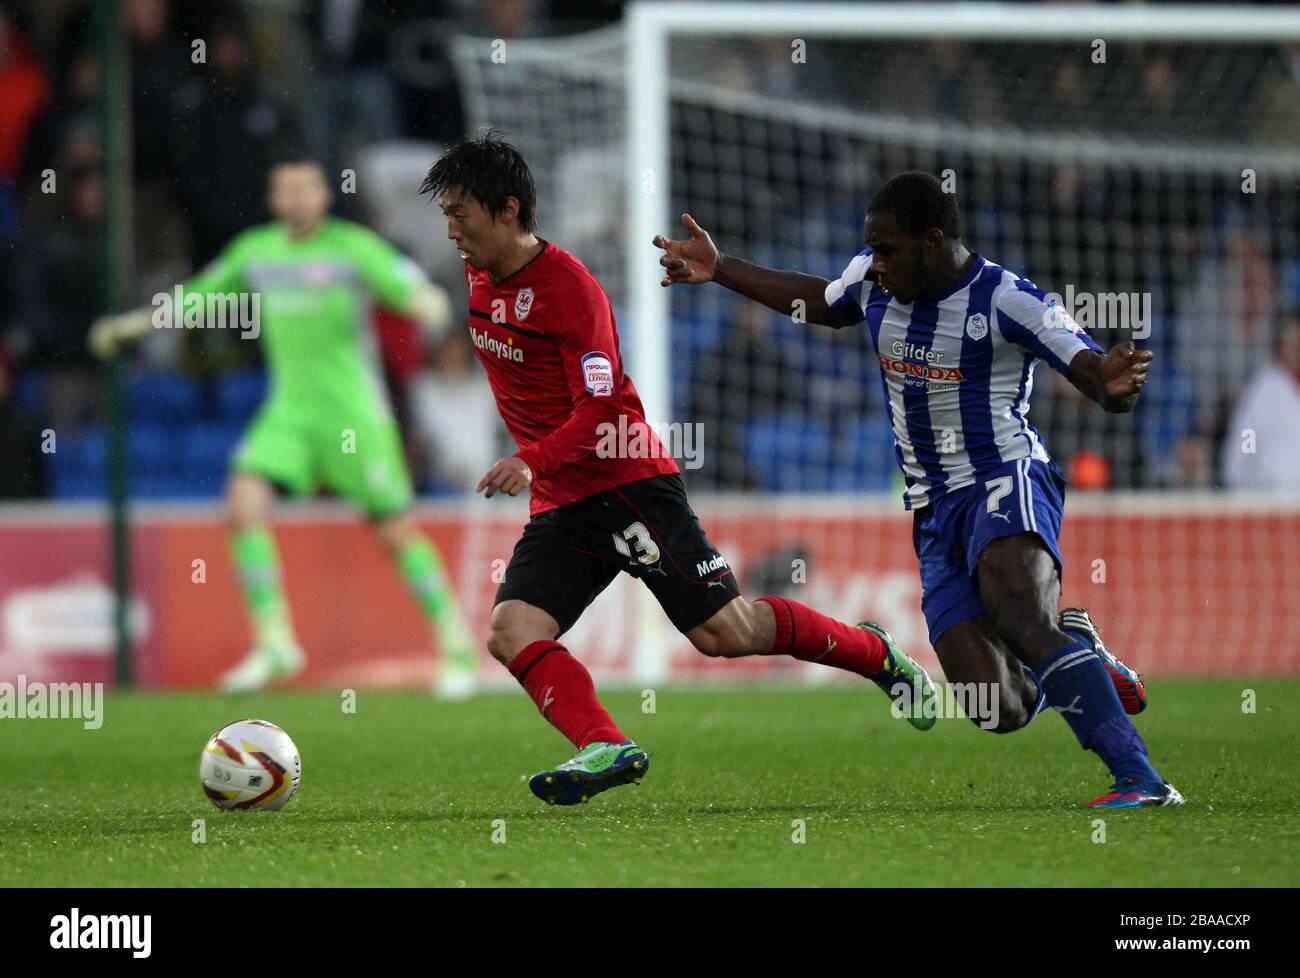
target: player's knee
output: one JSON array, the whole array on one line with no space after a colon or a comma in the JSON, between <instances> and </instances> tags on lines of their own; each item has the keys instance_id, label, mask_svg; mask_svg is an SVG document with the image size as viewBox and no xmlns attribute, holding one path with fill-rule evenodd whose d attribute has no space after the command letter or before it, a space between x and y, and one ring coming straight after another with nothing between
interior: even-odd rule
<instances>
[{"instance_id":1,"label":"player's knee","mask_svg":"<svg viewBox=\"0 0 1300 978\"><path fill-rule=\"evenodd\" d=\"M414 521L407 513L401 515L383 518L374 521L373 526L376 534L385 551L394 557L399 556L414 537L416 532Z\"/></svg>"},{"instance_id":2,"label":"player's knee","mask_svg":"<svg viewBox=\"0 0 1300 978\"><path fill-rule=\"evenodd\" d=\"M504 666L508 666L521 651L538 639L519 630L508 627L493 627L489 630L486 646L491 656Z\"/></svg>"},{"instance_id":3,"label":"player's knee","mask_svg":"<svg viewBox=\"0 0 1300 978\"><path fill-rule=\"evenodd\" d=\"M508 629L494 626L490 628L486 643L490 655L503 665L507 665L517 652L513 647Z\"/></svg>"},{"instance_id":4,"label":"player's knee","mask_svg":"<svg viewBox=\"0 0 1300 978\"><path fill-rule=\"evenodd\" d=\"M721 657L726 658L746 654L741 650L743 643L739 636L729 626L715 629L705 630L695 630L690 637L696 649L704 655L713 658Z\"/></svg>"},{"instance_id":5,"label":"player's knee","mask_svg":"<svg viewBox=\"0 0 1300 978\"><path fill-rule=\"evenodd\" d=\"M507 665L525 648L534 642L554 638L557 629L549 627L552 623L547 620L539 620L536 609L529 609L518 602L505 602L494 607L491 617L486 645L490 654L503 665Z\"/></svg>"},{"instance_id":6,"label":"player's knee","mask_svg":"<svg viewBox=\"0 0 1300 978\"><path fill-rule=\"evenodd\" d=\"M706 656L726 658L745 656L761 652L759 631L749 615L724 611L689 633L689 637L696 649Z\"/></svg>"},{"instance_id":7,"label":"player's knee","mask_svg":"<svg viewBox=\"0 0 1300 978\"><path fill-rule=\"evenodd\" d=\"M504 606L498 605L492 612L486 646L491 656L503 665L508 665L511 660L519 651L518 627L517 616Z\"/></svg>"},{"instance_id":8,"label":"player's knee","mask_svg":"<svg viewBox=\"0 0 1300 978\"><path fill-rule=\"evenodd\" d=\"M268 517L269 502L266 498L270 492L253 480L241 475L236 475L227 487L225 502L225 514L227 523L230 529L237 532L253 529L264 524Z\"/></svg>"},{"instance_id":9,"label":"player's knee","mask_svg":"<svg viewBox=\"0 0 1300 978\"><path fill-rule=\"evenodd\" d=\"M693 645L701 654L712 658L724 656L724 643L725 633L719 630L713 630L702 627L692 631L689 636Z\"/></svg>"}]
</instances>

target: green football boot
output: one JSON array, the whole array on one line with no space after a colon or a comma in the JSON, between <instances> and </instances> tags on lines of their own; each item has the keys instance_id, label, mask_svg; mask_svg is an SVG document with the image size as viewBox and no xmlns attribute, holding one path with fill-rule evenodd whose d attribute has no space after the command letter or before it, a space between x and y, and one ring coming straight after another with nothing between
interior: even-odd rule
<instances>
[{"instance_id":1,"label":"green football boot","mask_svg":"<svg viewBox=\"0 0 1300 978\"><path fill-rule=\"evenodd\" d=\"M550 804L571 805L587 802L591 796L610 788L629 783L639 783L649 768L649 759L645 751L629 740L621 743L595 742L586 746L574 757L555 769L536 774L529 781L529 787L536 796Z\"/></svg>"},{"instance_id":2,"label":"green football boot","mask_svg":"<svg viewBox=\"0 0 1300 978\"><path fill-rule=\"evenodd\" d=\"M937 716L936 690L927 672L901 649L882 626L872 621L863 621L856 626L878 636L886 645L886 655L882 669L872 677L872 681L894 701L894 715L904 717L918 730L930 730L935 724Z\"/></svg>"}]
</instances>

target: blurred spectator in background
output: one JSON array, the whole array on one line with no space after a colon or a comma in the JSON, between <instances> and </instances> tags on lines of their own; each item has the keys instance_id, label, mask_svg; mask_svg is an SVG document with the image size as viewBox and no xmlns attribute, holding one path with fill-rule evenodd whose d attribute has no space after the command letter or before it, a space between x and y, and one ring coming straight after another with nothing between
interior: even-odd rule
<instances>
[{"instance_id":1,"label":"blurred spectator in background","mask_svg":"<svg viewBox=\"0 0 1300 978\"><path fill-rule=\"evenodd\" d=\"M19 177L30 128L50 97L50 84L43 70L32 54L26 36L19 32L10 11L0 6L0 93L4 93L0 100L0 178L8 194Z\"/></svg>"},{"instance_id":2,"label":"blurred spectator in background","mask_svg":"<svg viewBox=\"0 0 1300 978\"><path fill-rule=\"evenodd\" d=\"M1193 434L1179 440L1175 446L1173 459L1179 477L1174 487L1181 489L1194 489L1198 490L1211 488L1213 480L1213 438L1200 434Z\"/></svg>"},{"instance_id":3,"label":"blurred spectator in background","mask_svg":"<svg viewBox=\"0 0 1300 978\"><path fill-rule=\"evenodd\" d=\"M1259 370L1248 382L1238 401L1224 434L1221 457L1221 468L1224 485L1230 489L1268 490L1294 492L1300 487L1300 313L1293 311L1280 321L1272 360Z\"/></svg>"},{"instance_id":4,"label":"blurred spectator in background","mask_svg":"<svg viewBox=\"0 0 1300 978\"><path fill-rule=\"evenodd\" d=\"M1195 378L1196 410L1201 417L1213 417L1225 398L1237 394L1260 363L1270 358L1270 325L1276 314L1279 276L1263 234L1234 213L1232 220L1239 223L1226 232L1221 246L1200 256L1185 298L1180 304L1184 312L1175 326L1175 365L1186 376Z\"/></svg>"},{"instance_id":5,"label":"blurred spectator in background","mask_svg":"<svg viewBox=\"0 0 1300 978\"><path fill-rule=\"evenodd\" d=\"M170 0L127 0L124 6L124 17L131 48L132 129L135 173L137 180L174 179L178 175L171 147L178 112L174 99L187 81L205 70L203 65L193 65L189 41L172 30Z\"/></svg>"},{"instance_id":6,"label":"blurred spectator in background","mask_svg":"<svg viewBox=\"0 0 1300 978\"><path fill-rule=\"evenodd\" d=\"M24 160L22 182L29 191L30 206L44 202L39 196L43 170L52 169L57 173L98 163L101 156L97 99L100 91L99 60L93 48L83 44L78 44L67 51L63 70L58 77L58 87L52 99L32 126L29 146ZM28 219L57 218L57 213L42 214L38 212L28 212Z\"/></svg>"},{"instance_id":7,"label":"blurred spectator in background","mask_svg":"<svg viewBox=\"0 0 1300 978\"><path fill-rule=\"evenodd\" d=\"M507 41L534 36L541 32L537 0L480 0L476 7L478 18L466 25L469 33Z\"/></svg>"},{"instance_id":8,"label":"blurred spectator in background","mask_svg":"<svg viewBox=\"0 0 1300 978\"><path fill-rule=\"evenodd\" d=\"M179 200L176 188L184 155L177 140L187 131L178 124L183 112L193 104L195 88L211 75L208 63L192 61L191 39L176 28L171 0L127 0L121 11L131 53L133 165L135 178L133 226L136 264L144 275L172 282L190 270L185 260L190 231L177 211Z\"/></svg>"},{"instance_id":9,"label":"blurred spectator in background","mask_svg":"<svg viewBox=\"0 0 1300 978\"><path fill-rule=\"evenodd\" d=\"M7 354L0 350L0 458L4 458L4 464L0 466L0 499L41 497L46 495L44 469L41 460L42 429L39 423L20 408L14 401L14 363ZM57 439L51 447L57 449Z\"/></svg>"},{"instance_id":10,"label":"blurred spectator in background","mask_svg":"<svg viewBox=\"0 0 1300 978\"><path fill-rule=\"evenodd\" d=\"M294 118L259 83L252 50L241 26L231 20L219 20L209 29L206 44L209 73L193 73L177 93L173 104L176 115L168 127L177 129L174 188L191 225L191 259L195 268L206 264L235 234L251 224L269 219L264 201L265 176L275 155L298 143L299 128Z\"/></svg>"},{"instance_id":11,"label":"blurred spectator in background","mask_svg":"<svg viewBox=\"0 0 1300 978\"><path fill-rule=\"evenodd\" d=\"M18 29L12 14L0 6L0 287L6 295L12 295L18 268L18 236L20 219L17 188L20 173L23 169L31 127L50 96L48 82L44 73L31 54L26 37ZM10 311L0 307L0 328L6 327Z\"/></svg>"},{"instance_id":12,"label":"blurred spectator in background","mask_svg":"<svg viewBox=\"0 0 1300 978\"><path fill-rule=\"evenodd\" d=\"M1141 59L1141 80L1140 103L1142 116L1154 130L1170 130L1175 128L1182 119L1183 100L1180 96L1180 78L1176 67L1174 52L1163 47L1154 46L1144 53Z\"/></svg>"},{"instance_id":13,"label":"blurred spectator in background","mask_svg":"<svg viewBox=\"0 0 1300 978\"><path fill-rule=\"evenodd\" d=\"M45 374L44 421L62 435L70 433L83 422L94 420L98 410L99 372L86 345L89 328L99 311L103 285L99 235L104 203L102 176L97 170L84 169L64 175L59 198L65 207L60 222L42 231L25 248L18 282L19 314L5 345L28 367L40 367Z\"/></svg>"},{"instance_id":14,"label":"blurred spectator in background","mask_svg":"<svg viewBox=\"0 0 1300 978\"><path fill-rule=\"evenodd\" d=\"M415 472L421 471L420 444L414 436L410 407L411 387L423 364L424 358L424 334L415 318L378 305L373 312L373 326L378 344L384 379L403 441L408 470ZM410 252L403 243L399 247L405 254Z\"/></svg>"},{"instance_id":15,"label":"blurred spectator in background","mask_svg":"<svg viewBox=\"0 0 1300 978\"><path fill-rule=\"evenodd\" d=\"M481 475L501 453L505 436L490 387L472 349L467 331L455 330L435 350L432 368L419 373L411 385L412 418L417 439L422 443L423 464L413 472L417 480L439 492L470 493Z\"/></svg>"},{"instance_id":16,"label":"blurred spectator in background","mask_svg":"<svg viewBox=\"0 0 1300 978\"><path fill-rule=\"evenodd\" d=\"M705 443L704 466L688 473L694 484L717 488L751 488L755 484L746 464L745 445L746 425L758 416L802 411L806 397L804 378L798 365L790 366L773 330L775 313L753 302L734 306L734 320L717 345L699 356L691 380L689 422L703 424Z\"/></svg>"},{"instance_id":17,"label":"blurred spectator in background","mask_svg":"<svg viewBox=\"0 0 1300 978\"><path fill-rule=\"evenodd\" d=\"M397 101L390 61L390 44L416 6L412 0L395 0L366 4L361 0L318 0L308 5L308 29L318 51L317 70L310 76L311 96L307 101L309 116L308 136L312 156L322 161L332 181L342 167L350 164L360 144L396 138L400 130Z\"/></svg>"},{"instance_id":18,"label":"blurred spectator in background","mask_svg":"<svg viewBox=\"0 0 1300 978\"><path fill-rule=\"evenodd\" d=\"M99 370L86 347L86 338L103 294L103 264L100 259L99 224L104 212L104 183L97 169L80 169L64 175L59 199L64 207L59 223L41 231L26 249L22 275L18 277L18 319L5 345L28 367L40 367L45 374L43 419L59 433L69 433L85 421L93 421L99 406Z\"/></svg>"},{"instance_id":19,"label":"blurred spectator in background","mask_svg":"<svg viewBox=\"0 0 1300 978\"><path fill-rule=\"evenodd\" d=\"M465 118L461 103L460 90L450 56L450 40L458 32L449 3L444 0L429 2L414 3L409 15L395 30L388 43L388 58L385 66L394 77L403 132L406 136L445 144L457 140L465 132Z\"/></svg>"},{"instance_id":20,"label":"blurred spectator in background","mask_svg":"<svg viewBox=\"0 0 1300 978\"><path fill-rule=\"evenodd\" d=\"M1276 57L1265 66L1251 105L1244 114L1249 120L1251 137L1266 144L1284 144L1295 145L1300 139L1300 40L1289 44L1279 50Z\"/></svg>"},{"instance_id":21,"label":"blurred spectator in background","mask_svg":"<svg viewBox=\"0 0 1300 978\"><path fill-rule=\"evenodd\" d=\"M206 32L207 69L192 72L173 99L174 118L169 127L175 131L172 189L190 231L190 269L201 269L242 230L270 219L265 200L266 176L275 160L294 155L300 144L300 129L294 116L266 89L259 77L250 43L241 24L232 18L216 21ZM258 362L257 344L240 343L233 330L196 330L183 333L188 368L201 375Z\"/></svg>"},{"instance_id":22,"label":"blurred spectator in background","mask_svg":"<svg viewBox=\"0 0 1300 978\"><path fill-rule=\"evenodd\" d=\"M934 111L938 114L951 119L967 120L971 114L971 88L969 52L971 46L951 41L936 41L928 44L928 54L933 74Z\"/></svg>"}]
</instances>

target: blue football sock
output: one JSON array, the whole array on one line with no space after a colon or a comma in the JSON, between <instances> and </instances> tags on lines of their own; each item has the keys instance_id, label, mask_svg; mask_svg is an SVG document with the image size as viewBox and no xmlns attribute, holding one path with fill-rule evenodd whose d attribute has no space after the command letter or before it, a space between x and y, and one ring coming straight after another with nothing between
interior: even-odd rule
<instances>
[{"instance_id":1,"label":"blue football sock","mask_svg":"<svg viewBox=\"0 0 1300 978\"><path fill-rule=\"evenodd\" d=\"M1074 630L1063 629L1065 634L1089 648L1096 648L1089 636L1082 632Z\"/></svg>"},{"instance_id":2,"label":"blue football sock","mask_svg":"<svg viewBox=\"0 0 1300 978\"><path fill-rule=\"evenodd\" d=\"M1022 668L1024 672L1034 683L1038 691L1037 699L1032 709L1030 717L1030 723L1044 709L1051 705L1049 701L1044 687L1037 672L1029 667L1022 664Z\"/></svg>"},{"instance_id":3,"label":"blue football sock","mask_svg":"<svg viewBox=\"0 0 1300 978\"><path fill-rule=\"evenodd\" d=\"M1108 767L1117 781L1129 778L1145 781L1163 781L1150 764L1145 744L1123 707L1110 677L1098 655L1083 637L1077 637L1072 642L1046 657L1035 670L1049 703L1061 713L1083 747L1096 753Z\"/></svg>"}]
</instances>

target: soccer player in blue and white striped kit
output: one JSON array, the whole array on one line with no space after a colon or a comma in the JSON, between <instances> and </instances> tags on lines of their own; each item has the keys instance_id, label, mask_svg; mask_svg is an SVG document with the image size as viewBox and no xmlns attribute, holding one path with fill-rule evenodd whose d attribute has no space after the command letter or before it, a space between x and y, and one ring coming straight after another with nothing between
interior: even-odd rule
<instances>
[{"instance_id":1,"label":"soccer player in blue and white striped kit","mask_svg":"<svg viewBox=\"0 0 1300 978\"><path fill-rule=\"evenodd\" d=\"M905 481L904 505L915 514L913 534L923 585L922 607L933 645L950 683L992 683L999 693L999 733L1023 728L1046 704L1057 708L1084 747L1096 753L1110 769L1115 784L1089 807L1142 807L1183 803L1182 795L1155 770L1131 718L1147 705L1140 677L1105 648L1085 608L1059 611L1061 558L1058 544L1066 480L1027 418L1034 366L1043 359L1108 412L1130 412L1148 376L1151 354L1124 342L1105 352L1034 283L966 248L956 201L932 175L912 170L881 184L868 206L863 248L837 280L761 267L721 253L689 215L682 216L691 237L674 242L658 235L665 285L713 281L787 315L801 309L807 322L841 328L865 323L879 359L886 404Z\"/></svg>"}]
</instances>

